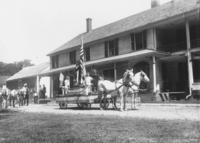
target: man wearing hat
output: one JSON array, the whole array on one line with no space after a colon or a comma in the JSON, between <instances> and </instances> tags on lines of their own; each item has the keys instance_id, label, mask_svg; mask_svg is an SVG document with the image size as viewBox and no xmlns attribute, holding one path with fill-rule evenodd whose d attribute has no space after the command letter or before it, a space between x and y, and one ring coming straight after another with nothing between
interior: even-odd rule
<instances>
[{"instance_id":1,"label":"man wearing hat","mask_svg":"<svg viewBox=\"0 0 200 143\"><path fill-rule=\"evenodd\" d=\"M25 103L23 104L27 104L28 107L29 101L29 90L27 86L27 83L25 83L23 89L24 96L25 100Z\"/></svg>"}]
</instances>

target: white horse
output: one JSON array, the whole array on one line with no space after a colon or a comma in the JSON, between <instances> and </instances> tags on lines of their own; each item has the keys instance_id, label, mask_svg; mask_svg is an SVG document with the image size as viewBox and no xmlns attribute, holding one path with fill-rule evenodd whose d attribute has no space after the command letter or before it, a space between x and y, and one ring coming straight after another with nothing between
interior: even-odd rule
<instances>
[{"instance_id":1,"label":"white horse","mask_svg":"<svg viewBox=\"0 0 200 143\"><path fill-rule=\"evenodd\" d=\"M146 83L150 82L150 80L146 74L145 72L141 71L139 72L134 75L132 84L128 87L126 87L126 92L128 96L128 94L131 95L131 109L134 109L135 109L135 100L137 96L138 98L138 93L141 89L139 88L142 81ZM133 104L134 104L134 108L133 108Z\"/></svg>"},{"instance_id":2,"label":"white horse","mask_svg":"<svg viewBox=\"0 0 200 143\"><path fill-rule=\"evenodd\" d=\"M126 70L126 71L123 76L123 78L115 82L113 82L106 80L100 80L98 84L98 89L100 93L102 100L103 98L105 99L107 95L107 94L111 94L111 96L113 99L114 103L114 107L116 107L116 98L119 93L120 99L120 109L121 111L126 110L126 98L129 92L132 96L131 103L131 109L132 107L133 101L135 101L135 98L139 90L139 87L141 83L141 81L148 82L150 81L146 74L142 71L139 72L135 74L135 76L134 77L133 70Z\"/></svg>"},{"instance_id":3,"label":"white horse","mask_svg":"<svg viewBox=\"0 0 200 143\"><path fill-rule=\"evenodd\" d=\"M106 99L108 94L110 94L112 99L113 99L113 103L115 108L116 108L116 100L118 93L120 96L121 101L120 99L120 101L121 105L120 110L124 110L126 105L125 106L126 102L126 96L125 98L126 88L124 88L133 82L134 73L133 75L133 70L126 70L126 71L123 76L123 78L117 81L113 82L106 80L99 80L98 85L98 90L101 98L100 103L101 106L101 102L105 102L105 98Z\"/></svg>"}]
</instances>

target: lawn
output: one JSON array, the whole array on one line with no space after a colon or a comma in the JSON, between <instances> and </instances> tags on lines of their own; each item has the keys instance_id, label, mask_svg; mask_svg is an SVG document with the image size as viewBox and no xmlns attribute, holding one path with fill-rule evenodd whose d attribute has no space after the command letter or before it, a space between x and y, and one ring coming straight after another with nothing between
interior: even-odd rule
<instances>
[{"instance_id":1,"label":"lawn","mask_svg":"<svg viewBox=\"0 0 200 143\"><path fill-rule=\"evenodd\" d=\"M50 114L29 113L17 112L4 112L0 114L0 142L3 143L56 143L133 143L131 142L138 143L188 143L200 143L200 122L195 121L183 120L176 120L172 121L164 120L154 120L134 118L125 118L113 116L104 116L78 115L66 114L62 115Z\"/></svg>"}]
</instances>

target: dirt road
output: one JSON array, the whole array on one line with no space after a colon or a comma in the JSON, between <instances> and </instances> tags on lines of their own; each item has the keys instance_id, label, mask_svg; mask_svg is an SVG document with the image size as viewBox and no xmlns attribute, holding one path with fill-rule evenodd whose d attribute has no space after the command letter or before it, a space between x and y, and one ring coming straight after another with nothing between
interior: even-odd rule
<instances>
[{"instance_id":1,"label":"dirt road","mask_svg":"<svg viewBox=\"0 0 200 143\"><path fill-rule=\"evenodd\" d=\"M198 104L185 105L183 104L142 104L136 108L138 109L136 110L130 110L122 112L113 110L105 110L103 111L99 110L98 106L93 105L91 109L85 110L76 108L74 105L70 105L68 109L59 109L59 106L55 103L53 104L32 104L28 106L18 107L14 108L10 108L12 109L24 112L44 113L61 114L78 114L91 115L112 116L119 116L123 118L127 117L136 118L160 119L173 120L177 119L180 120L191 120L200 121L200 105Z\"/></svg>"}]
</instances>

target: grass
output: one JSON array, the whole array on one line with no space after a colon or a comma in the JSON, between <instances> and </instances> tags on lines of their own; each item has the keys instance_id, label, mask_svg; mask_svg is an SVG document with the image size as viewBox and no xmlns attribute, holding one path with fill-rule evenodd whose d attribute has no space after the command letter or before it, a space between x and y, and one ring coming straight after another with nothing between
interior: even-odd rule
<instances>
[{"instance_id":1,"label":"grass","mask_svg":"<svg viewBox=\"0 0 200 143\"><path fill-rule=\"evenodd\" d=\"M62 115L48 114L31 113L13 112L5 112L0 114L0 142L3 143L70 143L133 143L131 142L138 143L184 143L191 142L196 143L200 143L200 122L195 121L183 120L167 121L169 120L154 120L134 118L125 118L112 116L106 117L108 116L75 115L67 114Z\"/></svg>"}]
</instances>

